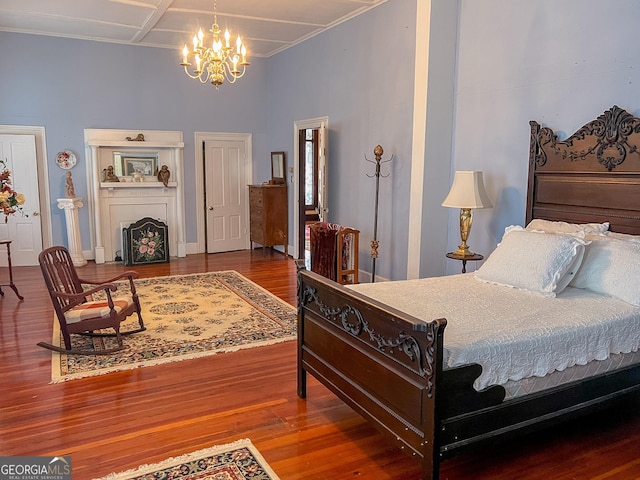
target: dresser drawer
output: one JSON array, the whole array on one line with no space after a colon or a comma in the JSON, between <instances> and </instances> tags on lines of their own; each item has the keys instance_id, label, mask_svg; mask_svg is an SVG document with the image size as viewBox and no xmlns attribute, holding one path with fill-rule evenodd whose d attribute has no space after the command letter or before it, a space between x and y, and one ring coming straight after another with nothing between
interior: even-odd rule
<instances>
[{"instance_id":1,"label":"dresser drawer","mask_svg":"<svg viewBox=\"0 0 640 480\"><path fill-rule=\"evenodd\" d=\"M262 206L263 204L263 198L262 191L254 187L251 187L250 190L249 198L250 202L250 205Z\"/></svg>"},{"instance_id":2,"label":"dresser drawer","mask_svg":"<svg viewBox=\"0 0 640 480\"><path fill-rule=\"evenodd\" d=\"M252 215L250 218L250 228L252 231L255 230L264 230L264 221L262 217L256 217Z\"/></svg>"},{"instance_id":3,"label":"dresser drawer","mask_svg":"<svg viewBox=\"0 0 640 480\"><path fill-rule=\"evenodd\" d=\"M262 217L263 215L263 209L261 205L252 205L254 204L250 205L250 216L253 217Z\"/></svg>"},{"instance_id":4,"label":"dresser drawer","mask_svg":"<svg viewBox=\"0 0 640 480\"><path fill-rule=\"evenodd\" d=\"M252 242L259 243L264 245L265 241L264 237L264 233L263 229L254 229L252 224L252 227L250 231L250 239Z\"/></svg>"}]
</instances>

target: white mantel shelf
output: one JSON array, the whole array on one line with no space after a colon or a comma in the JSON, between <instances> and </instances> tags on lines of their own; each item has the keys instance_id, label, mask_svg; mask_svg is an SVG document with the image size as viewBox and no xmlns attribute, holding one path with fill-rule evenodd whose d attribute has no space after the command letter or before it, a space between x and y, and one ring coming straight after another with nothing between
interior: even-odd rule
<instances>
[{"instance_id":1,"label":"white mantel shelf","mask_svg":"<svg viewBox=\"0 0 640 480\"><path fill-rule=\"evenodd\" d=\"M177 186L177 182L168 182L167 187L161 182L154 182L148 181L150 182L100 182L100 188L104 189L125 188L176 188Z\"/></svg>"},{"instance_id":2,"label":"white mantel shelf","mask_svg":"<svg viewBox=\"0 0 640 480\"><path fill-rule=\"evenodd\" d=\"M129 148L151 149L158 148L184 148L184 142L168 142L146 141L137 141L115 140L93 140L86 142L88 146L102 147Z\"/></svg>"}]
</instances>

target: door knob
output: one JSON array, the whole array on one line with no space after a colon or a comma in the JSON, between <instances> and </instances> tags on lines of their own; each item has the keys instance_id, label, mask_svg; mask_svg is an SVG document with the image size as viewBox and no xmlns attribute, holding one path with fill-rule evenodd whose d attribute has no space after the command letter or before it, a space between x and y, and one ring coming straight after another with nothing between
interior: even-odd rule
<instances>
[{"instance_id":1,"label":"door knob","mask_svg":"<svg viewBox=\"0 0 640 480\"><path fill-rule=\"evenodd\" d=\"M207 210L213 211L214 209L215 208L211 206L207 208L209 209Z\"/></svg>"},{"instance_id":2,"label":"door knob","mask_svg":"<svg viewBox=\"0 0 640 480\"><path fill-rule=\"evenodd\" d=\"M39 212L37 211L35 211L31 214L35 217L39 216Z\"/></svg>"}]
</instances>

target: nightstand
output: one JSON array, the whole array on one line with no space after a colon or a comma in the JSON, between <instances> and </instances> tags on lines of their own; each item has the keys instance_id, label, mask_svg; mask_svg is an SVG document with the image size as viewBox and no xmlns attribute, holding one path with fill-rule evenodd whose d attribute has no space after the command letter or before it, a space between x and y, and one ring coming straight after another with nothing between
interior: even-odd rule
<instances>
[{"instance_id":1,"label":"nightstand","mask_svg":"<svg viewBox=\"0 0 640 480\"><path fill-rule=\"evenodd\" d=\"M454 252L446 253L446 257L451 259L458 260L462 262L462 273L466 273L466 265L467 261L479 261L484 259L483 255L475 253L470 255L461 255Z\"/></svg>"}]
</instances>

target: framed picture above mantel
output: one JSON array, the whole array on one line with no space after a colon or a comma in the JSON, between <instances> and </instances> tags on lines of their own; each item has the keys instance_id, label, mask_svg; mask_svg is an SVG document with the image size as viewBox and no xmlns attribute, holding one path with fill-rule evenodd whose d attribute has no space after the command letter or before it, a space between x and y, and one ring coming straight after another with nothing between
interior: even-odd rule
<instances>
[{"instance_id":1,"label":"framed picture above mantel","mask_svg":"<svg viewBox=\"0 0 640 480\"><path fill-rule=\"evenodd\" d=\"M113 152L114 168L115 176L137 176L139 175L149 177L157 175L158 165L158 152L151 153L135 152Z\"/></svg>"}]
</instances>

